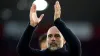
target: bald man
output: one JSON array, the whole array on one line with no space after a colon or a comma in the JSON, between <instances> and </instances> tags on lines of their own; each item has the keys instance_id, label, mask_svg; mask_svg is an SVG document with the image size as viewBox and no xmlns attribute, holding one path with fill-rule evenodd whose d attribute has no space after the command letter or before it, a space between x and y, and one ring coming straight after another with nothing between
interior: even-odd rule
<instances>
[{"instance_id":1,"label":"bald man","mask_svg":"<svg viewBox=\"0 0 100 56\"><path fill-rule=\"evenodd\" d=\"M42 19L44 15L43 13L38 19L36 12L36 6L37 5L33 4L30 10L30 23L24 33L20 41L19 42L18 46L17 49L18 47L18 52L20 56L80 56L81 54L81 47L79 39L71 32L71 30L66 27L65 23L61 20L60 16L61 14L61 9L60 4L57 0L54 6L55 13L54 14L54 25L56 26L52 26L47 32L47 40L46 38L47 45L47 49L43 50L41 50L35 49L30 47L29 45L31 38L32 34L37 26L38 26L38 24ZM66 43L68 44L68 48L67 49L68 49L67 51L65 45L66 46L67 46Z\"/></svg>"}]
</instances>

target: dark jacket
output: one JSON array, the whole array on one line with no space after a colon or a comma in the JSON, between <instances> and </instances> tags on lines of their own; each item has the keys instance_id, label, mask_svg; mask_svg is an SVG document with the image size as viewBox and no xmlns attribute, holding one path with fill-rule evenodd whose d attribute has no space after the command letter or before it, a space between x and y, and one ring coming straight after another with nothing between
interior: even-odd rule
<instances>
[{"instance_id":1,"label":"dark jacket","mask_svg":"<svg viewBox=\"0 0 100 56\"><path fill-rule=\"evenodd\" d=\"M67 49L68 49L67 51L65 47L59 49L55 51L50 51L49 49L43 50L42 51L37 49L31 48L29 45L31 38L32 34L34 31L36 27L33 27L29 25L28 26L23 35L22 34L22 38L21 38L17 47L17 50L20 56L80 56L81 54L81 47L79 39L72 33L70 29L67 28L65 24L61 19L57 19L54 23L54 24L60 31L64 37L67 42L68 46Z\"/></svg>"}]
</instances>

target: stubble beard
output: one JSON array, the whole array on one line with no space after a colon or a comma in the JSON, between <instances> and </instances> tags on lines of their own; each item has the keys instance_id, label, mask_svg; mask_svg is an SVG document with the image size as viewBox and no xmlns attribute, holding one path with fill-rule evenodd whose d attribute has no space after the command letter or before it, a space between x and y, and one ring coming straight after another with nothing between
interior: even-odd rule
<instances>
[{"instance_id":1,"label":"stubble beard","mask_svg":"<svg viewBox=\"0 0 100 56\"><path fill-rule=\"evenodd\" d=\"M54 51L58 49L59 47L60 46L56 43L52 43L50 44L49 45L49 49L52 51Z\"/></svg>"}]
</instances>

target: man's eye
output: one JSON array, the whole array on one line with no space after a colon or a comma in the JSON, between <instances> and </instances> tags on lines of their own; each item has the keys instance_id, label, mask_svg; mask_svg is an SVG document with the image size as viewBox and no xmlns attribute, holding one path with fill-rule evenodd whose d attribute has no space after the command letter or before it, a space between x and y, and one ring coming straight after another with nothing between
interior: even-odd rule
<instances>
[{"instance_id":1,"label":"man's eye","mask_svg":"<svg viewBox=\"0 0 100 56\"><path fill-rule=\"evenodd\" d=\"M60 35L58 34L53 35L56 37L60 37Z\"/></svg>"},{"instance_id":2,"label":"man's eye","mask_svg":"<svg viewBox=\"0 0 100 56\"><path fill-rule=\"evenodd\" d=\"M50 35L49 33L48 37L52 37L51 33Z\"/></svg>"}]
</instances>

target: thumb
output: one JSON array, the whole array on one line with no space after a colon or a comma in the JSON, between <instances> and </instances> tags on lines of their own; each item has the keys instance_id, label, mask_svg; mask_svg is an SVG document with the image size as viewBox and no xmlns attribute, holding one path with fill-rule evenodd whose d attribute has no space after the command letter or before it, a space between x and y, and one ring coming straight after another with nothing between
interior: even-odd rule
<instances>
[{"instance_id":1,"label":"thumb","mask_svg":"<svg viewBox=\"0 0 100 56\"><path fill-rule=\"evenodd\" d=\"M39 23L41 21L44 16L44 14L41 14L40 18L39 16Z\"/></svg>"}]
</instances>

